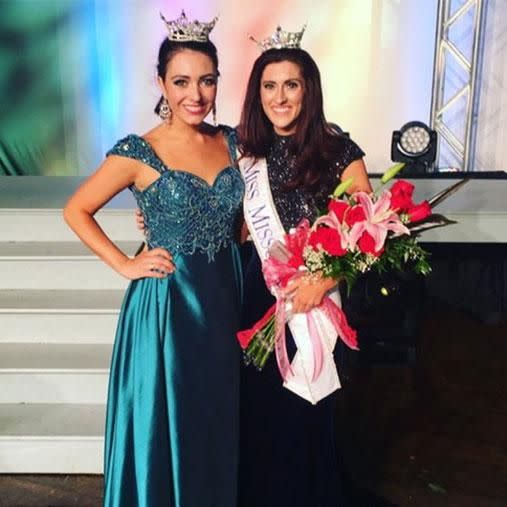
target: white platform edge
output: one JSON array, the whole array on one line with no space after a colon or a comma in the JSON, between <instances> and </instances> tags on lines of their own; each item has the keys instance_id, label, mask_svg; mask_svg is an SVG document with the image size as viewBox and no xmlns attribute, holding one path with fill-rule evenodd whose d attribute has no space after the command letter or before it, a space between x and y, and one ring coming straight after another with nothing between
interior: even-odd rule
<instances>
[{"instance_id":1,"label":"white platform edge","mask_svg":"<svg viewBox=\"0 0 507 507\"><path fill-rule=\"evenodd\" d=\"M42 474L103 474L103 459L104 437L11 437L0 437L0 474Z\"/></svg>"},{"instance_id":2,"label":"white platform edge","mask_svg":"<svg viewBox=\"0 0 507 507\"><path fill-rule=\"evenodd\" d=\"M458 222L457 224L431 230L424 233L420 236L420 242L475 243L507 243L507 214L496 212L481 212L480 214L470 213L445 214L448 219Z\"/></svg>"},{"instance_id":3,"label":"white platform edge","mask_svg":"<svg viewBox=\"0 0 507 507\"><path fill-rule=\"evenodd\" d=\"M62 209L16 208L0 208L0 241L44 241L48 242L69 241L79 241L78 237L69 228L63 219ZM136 229L134 209L102 209L94 216L102 228L114 241L142 241L143 237L141 232Z\"/></svg>"},{"instance_id":4,"label":"white platform edge","mask_svg":"<svg viewBox=\"0 0 507 507\"><path fill-rule=\"evenodd\" d=\"M18 369L11 371L0 370L0 384L2 388L0 392L0 404L14 404L19 403L32 404L36 403L51 404L106 404L109 375L109 371L105 369L95 370L57 370L53 369L41 370Z\"/></svg>"}]
</instances>

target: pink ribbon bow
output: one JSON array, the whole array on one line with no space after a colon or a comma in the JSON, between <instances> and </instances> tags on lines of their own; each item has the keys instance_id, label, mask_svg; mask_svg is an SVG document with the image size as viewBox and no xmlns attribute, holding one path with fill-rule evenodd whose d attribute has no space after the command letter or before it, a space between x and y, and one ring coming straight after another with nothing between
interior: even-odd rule
<instances>
[{"instance_id":1,"label":"pink ribbon bow","mask_svg":"<svg viewBox=\"0 0 507 507\"><path fill-rule=\"evenodd\" d=\"M287 321L286 301L277 295L278 290L286 287L289 282L296 279L306 273L287 263L292 256L283 243L276 242L270 250L270 254L263 264L263 273L268 288L274 292L277 299L275 307L275 352L279 370L284 381L294 374L288 357L286 339L285 325ZM343 310L327 295L318 307L330 321L334 330L347 346L357 351L357 332L350 327ZM318 378L322 370L324 353L324 338L315 320L315 311L306 312L307 323L312 346L313 358L313 367L312 382Z\"/></svg>"}]
</instances>

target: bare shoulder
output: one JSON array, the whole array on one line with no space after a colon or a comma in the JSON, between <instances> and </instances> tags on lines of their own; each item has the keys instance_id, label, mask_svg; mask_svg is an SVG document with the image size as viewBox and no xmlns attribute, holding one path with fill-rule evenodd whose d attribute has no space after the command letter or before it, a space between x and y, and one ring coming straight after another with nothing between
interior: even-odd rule
<instances>
[{"instance_id":1,"label":"bare shoulder","mask_svg":"<svg viewBox=\"0 0 507 507\"><path fill-rule=\"evenodd\" d=\"M140 136L144 140L150 144L159 142L167 135L168 131L164 124L160 124L155 127Z\"/></svg>"}]
</instances>

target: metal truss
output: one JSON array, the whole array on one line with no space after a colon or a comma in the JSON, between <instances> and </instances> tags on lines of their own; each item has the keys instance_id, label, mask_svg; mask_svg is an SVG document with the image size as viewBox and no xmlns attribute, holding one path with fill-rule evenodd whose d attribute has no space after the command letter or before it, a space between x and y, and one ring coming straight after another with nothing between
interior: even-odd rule
<instances>
[{"instance_id":1,"label":"metal truss","mask_svg":"<svg viewBox=\"0 0 507 507\"><path fill-rule=\"evenodd\" d=\"M439 0L438 7L431 115L431 127L439 133L436 168L454 167L464 171L472 171L475 149L479 96L478 86L482 64L487 0Z\"/></svg>"}]
</instances>

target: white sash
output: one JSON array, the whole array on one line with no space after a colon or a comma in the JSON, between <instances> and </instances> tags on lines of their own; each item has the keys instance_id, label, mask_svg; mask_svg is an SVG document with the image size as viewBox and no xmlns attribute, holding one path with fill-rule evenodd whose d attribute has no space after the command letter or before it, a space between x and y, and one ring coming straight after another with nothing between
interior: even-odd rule
<instances>
[{"instance_id":1,"label":"white sash","mask_svg":"<svg viewBox=\"0 0 507 507\"><path fill-rule=\"evenodd\" d=\"M341 387L333 355L333 351L337 340L337 335L327 316L319 308L311 311L323 339L323 363L322 370L317 379L312 381L314 360L306 314L295 314L289 319L288 324L297 347L297 351L291 364L294 375L288 377L283 386L292 391L299 396L314 404ZM270 245L273 241L278 240L282 242L286 233L281 223L273 201L267 173L267 165L265 159L254 160L250 158L244 158L239 160L240 169L245 183L244 214L245 220L257 251L262 261L266 259ZM328 296L341 308L340 292L336 288Z\"/></svg>"}]
</instances>

